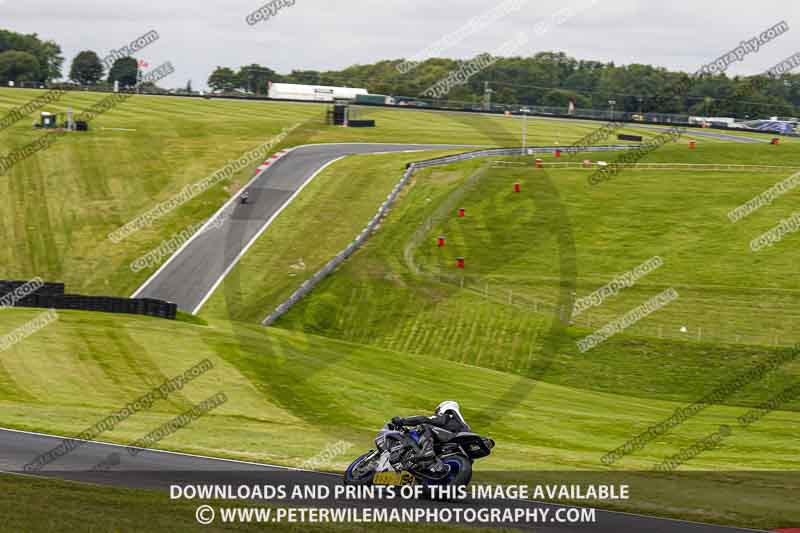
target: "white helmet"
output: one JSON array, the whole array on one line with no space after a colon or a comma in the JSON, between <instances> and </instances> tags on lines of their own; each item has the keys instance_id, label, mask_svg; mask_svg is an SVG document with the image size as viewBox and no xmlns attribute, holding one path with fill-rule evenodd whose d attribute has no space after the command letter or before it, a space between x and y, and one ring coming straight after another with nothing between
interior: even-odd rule
<instances>
[{"instance_id":1,"label":"white helmet","mask_svg":"<svg viewBox=\"0 0 800 533\"><path fill-rule=\"evenodd\" d=\"M444 401L438 405L435 411L435 414L438 415L444 414L450 412L462 422L468 429L470 432L469 426L466 422L460 411L460 405L455 401Z\"/></svg>"}]
</instances>

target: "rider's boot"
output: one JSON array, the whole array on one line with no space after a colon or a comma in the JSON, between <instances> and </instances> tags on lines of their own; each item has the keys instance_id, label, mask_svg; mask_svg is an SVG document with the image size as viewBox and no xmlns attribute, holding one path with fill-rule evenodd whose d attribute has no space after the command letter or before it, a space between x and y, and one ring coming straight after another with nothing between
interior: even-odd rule
<instances>
[{"instance_id":1,"label":"rider's boot","mask_svg":"<svg viewBox=\"0 0 800 533\"><path fill-rule=\"evenodd\" d=\"M435 473L445 473L449 468L435 455L434 446L434 439L432 435L428 434L421 441L420 446L413 460L417 464L423 468L427 468Z\"/></svg>"}]
</instances>

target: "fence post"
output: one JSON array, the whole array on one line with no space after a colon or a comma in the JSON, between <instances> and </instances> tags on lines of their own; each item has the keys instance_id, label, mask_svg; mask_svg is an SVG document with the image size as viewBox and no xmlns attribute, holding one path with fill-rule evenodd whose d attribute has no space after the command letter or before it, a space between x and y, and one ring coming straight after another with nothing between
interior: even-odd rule
<instances>
[{"instance_id":1,"label":"fence post","mask_svg":"<svg viewBox=\"0 0 800 533\"><path fill-rule=\"evenodd\" d=\"M372 231L380 220L388 211L399 194L400 190L409 182L412 175L419 169L453 162L470 160L477 157L487 157L503 155L524 155L524 151L518 148L498 148L500 149L481 150L459 154L452 156L411 163L407 166L403 177L395 187L396 192L388 196L386 202L382 205L372 220L362 232L344 253L340 253L297 290L262 321L262 325L269 326L315 287L317 283L326 276L366 241ZM463 273L460 280L460 287L464 289L465 279ZM487 299L489 294L488 281L485 287L485 292ZM434 221L428 220L428 229L433 226ZM513 295L509 298L513 301ZM538 313L538 301L536 307Z\"/></svg>"}]
</instances>

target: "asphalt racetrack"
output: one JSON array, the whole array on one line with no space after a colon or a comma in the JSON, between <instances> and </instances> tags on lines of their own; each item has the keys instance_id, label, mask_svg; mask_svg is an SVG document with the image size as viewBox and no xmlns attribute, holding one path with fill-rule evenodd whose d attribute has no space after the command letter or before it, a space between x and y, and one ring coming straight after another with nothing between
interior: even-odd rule
<instances>
[{"instance_id":1,"label":"asphalt racetrack","mask_svg":"<svg viewBox=\"0 0 800 533\"><path fill-rule=\"evenodd\" d=\"M339 144L301 146L293 150L260 173L248 186L249 201L243 205L235 199L218 211L214 219L221 221L218 227L199 231L133 294L137 298L154 298L176 303L181 310L196 314L216 288L244 254L247 249L313 177L331 163L342 157L355 154L451 149L465 147L460 145Z\"/></svg>"},{"instance_id":2,"label":"asphalt racetrack","mask_svg":"<svg viewBox=\"0 0 800 533\"><path fill-rule=\"evenodd\" d=\"M134 456L123 446L85 441L69 453L58 458L34 472L26 472L26 464L62 444L65 438L40 434L0 429L0 471L11 473L44 476L67 480L132 488L162 490L166 493L172 484L185 485L215 484L222 485L285 485L308 484L333 486L341 483L341 475L303 471L275 466L151 450L141 450ZM664 533L729 533L755 530L733 528L631 514L597 510L595 522L580 524L531 524L530 528L540 533L610 533L633 532ZM513 500L487 502L482 500L452 501L381 501L377 500L337 501L321 500L303 504L300 506L338 506L371 507L413 505L417 507L444 506L486 506L503 507L534 506L540 509L551 509L551 516L560 508L566 506L528 501ZM219 506L224 506L226 501L218 501ZM240 502L227 502L232 505Z\"/></svg>"},{"instance_id":3,"label":"asphalt racetrack","mask_svg":"<svg viewBox=\"0 0 800 533\"><path fill-rule=\"evenodd\" d=\"M293 150L258 174L248 186L249 202L242 205L236 197L218 211L214 218L225 218L222 229L200 231L176 253L135 293L135 297L152 297L174 302L184 311L196 313L252 244L310 180L331 163L348 155L359 154L465 148L463 146L439 145L332 144L302 146ZM341 477L333 474L301 471L275 466L150 450L144 450L133 457L125 447L102 443L88 442L33 474L70 480L135 488L147 488L167 491L172 484L220 484L233 485L280 484L340 484ZM656 533L719 533L751 530L597 510L596 522L589 524L538 524L529 526L539 532L585 532L614 533L624 531L644 531ZM25 465L37 456L58 446L64 439L58 437L0 429L0 471L25 474ZM565 506L525 501L510 501L503 506L535 506L554 511ZM358 501L335 504L354 506L411 505L407 502ZM619 147L591 147L591 151L612 151ZM425 158L416 154L409 157L409 162ZM444 503L425 501L424 506L436 506ZM482 502L456 502L455 505L479 504ZM111 465L98 471L97 464ZM325 502L314 502L310 505L324 505Z\"/></svg>"},{"instance_id":4,"label":"asphalt racetrack","mask_svg":"<svg viewBox=\"0 0 800 533\"><path fill-rule=\"evenodd\" d=\"M161 266L131 297L137 298L153 298L176 303L179 309L194 314L198 313L206 301L250 247L280 213L307 184L328 165L347 155L469 148L462 145L335 144L301 146L294 149L258 174L246 188L249 194L248 204L242 204L234 197L210 219L221 223L201 229ZM636 148L632 146L597 146L585 147L585 151L602 152ZM555 146L528 148L540 152L552 152L559 148ZM409 163L424 158L420 156L409 157Z\"/></svg>"}]
</instances>

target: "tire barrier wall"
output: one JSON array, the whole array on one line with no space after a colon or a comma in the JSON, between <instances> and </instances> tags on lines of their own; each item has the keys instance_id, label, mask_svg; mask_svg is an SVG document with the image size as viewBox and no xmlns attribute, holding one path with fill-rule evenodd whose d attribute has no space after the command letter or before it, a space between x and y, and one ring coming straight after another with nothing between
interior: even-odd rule
<instances>
[{"instance_id":1,"label":"tire barrier wall","mask_svg":"<svg viewBox=\"0 0 800 533\"><path fill-rule=\"evenodd\" d=\"M541 147L499 148L479 150L460 154L421 161L408 164L402 179L395 186L376 214L360 234L350 244L310 278L303 283L291 296L263 320L262 325L270 326L308 294L325 278L356 251L360 248L388 212L402 190L411 178L416 170L429 167L442 165L479 158L505 156L529 156L542 153L553 153L558 151L563 153L576 152L605 152L639 148L639 145L614 145L610 146L575 147L571 146L561 147Z\"/></svg>"},{"instance_id":2,"label":"tire barrier wall","mask_svg":"<svg viewBox=\"0 0 800 533\"><path fill-rule=\"evenodd\" d=\"M174 320L177 314L177 304L153 299L136 299L113 297L100 297L80 295L64 294L64 284L56 283L47 283L39 289L33 293L13 303L12 307L24 307L88 311L142 315ZM0 298L12 292L26 282L0 280Z\"/></svg>"},{"instance_id":3,"label":"tire barrier wall","mask_svg":"<svg viewBox=\"0 0 800 533\"><path fill-rule=\"evenodd\" d=\"M43 295L63 295L65 291L65 285L62 283L43 283L35 292L36 294ZM18 281L0 280L0 299L6 295L13 292L18 289L29 284L31 281Z\"/></svg>"}]
</instances>

